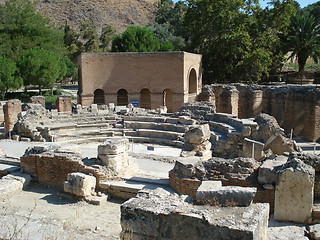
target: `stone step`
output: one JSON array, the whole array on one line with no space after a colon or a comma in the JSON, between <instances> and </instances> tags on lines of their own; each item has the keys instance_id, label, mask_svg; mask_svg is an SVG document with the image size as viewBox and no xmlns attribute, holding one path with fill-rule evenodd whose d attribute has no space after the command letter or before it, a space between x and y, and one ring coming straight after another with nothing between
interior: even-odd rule
<instances>
[{"instance_id":1,"label":"stone step","mask_svg":"<svg viewBox=\"0 0 320 240\"><path fill-rule=\"evenodd\" d=\"M0 178L6 175L11 173L20 171L20 167L19 166L11 165L3 163L0 163Z\"/></svg>"},{"instance_id":2,"label":"stone step","mask_svg":"<svg viewBox=\"0 0 320 240\"><path fill-rule=\"evenodd\" d=\"M148 190L153 190L157 188L162 188L170 191L170 188L163 185L151 183L138 182L136 181L124 180L126 181L102 181L98 184L102 190L107 192L113 196L117 198L125 199L126 200L136 196L137 193L141 191Z\"/></svg>"},{"instance_id":3,"label":"stone step","mask_svg":"<svg viewBox=\"0 0 320 240\"><path fill-rule=\"evenodd\" d=\"M166 123L148 122L141 122L129 121L125 121L124 124L124 128L141 129L151 129L164 131L168 131L184 133L188 130L188 126L180 124Z\"/></svg>"},{"instance_id":4,"label":"stone step","mask_svg":"<svg viewBox=\"0 0 320 240\"><path fill-rule=\"evenodd\" d=\"M125 132L126 136L130 136L145 137L160 138L165 139L178 140L183 141L183 133L172 132L168 131L163 131L151 129L138 129L134 131L127 131Z\"/></svg>"},{"instance_id":5,"label":"stone step","mask_svg":"<svg viewBox=\"0 0 320 240\"><path fill-rule=\"evenodd\" d=\"M18 158L8 157L1 157L0 159L0 163L5 164L16 166L20 166L20 160Z\"/></svg>"},{"instance_id":6,"label":"stone step","mask_svg":"<svg viewBox=\"0 0 320 240\"><path fill-rule=\"evenodd\" d=\"M168 139L160 138L148 137L144 137L128 136L129 140L133 142L144 143L152 143L161 145L174 146L180 148L182 148L184 144L184 142L182 141Z\"/></svg>"},{"instance_id":7,"label":"stone step","mask_svg":"<svg viewBox=\"0 0 320 240\"><path fill-rule=\"evenodd\" d=\"M221 132L226 134L230 133L234 133L237 132L241 133L241 130L239 129L237 129L231 125L223 122L211 121L208 122L208 123L210 127L210 130L215 131Z\"/></svg>"},{"instance_id":8,"label":"stone step","mask_svg":"<svg viewBox=\"0 0 320 240\"><path fill-rule=\"evenodd\" d=\"M122 177L124 180L129 181L144 183L154 184L166 186L169 186L169 179L154 179L142 177L128 176Z\"/></svg>"}]
</instances>

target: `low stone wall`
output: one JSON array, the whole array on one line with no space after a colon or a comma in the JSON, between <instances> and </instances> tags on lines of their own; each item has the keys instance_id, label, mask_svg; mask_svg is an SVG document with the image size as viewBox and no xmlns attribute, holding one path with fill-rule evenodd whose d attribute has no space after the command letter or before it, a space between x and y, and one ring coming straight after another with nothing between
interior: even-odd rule
<instances>
[{"instance_id":1,"label":"low stone wall","mask_svg":"<svg viewBox=\"0 0 320 240\"><path fill-rule=\"evenodd\" d=\"M65 152L45 151L40 153L33 150L34 149L30 149L20 158L21 164L21 168L22 172L28 173L38 180L41 184L58 188L63 189L63 185L66 180L69 173L78 172L82 172L87 174L91 174L96 177L97 181L97 186L99 186L99 181L103 180L112 179L113 177L104 166L100 166L93 163L87 164L84 162L79 154L70 152Z\"/></svg>"},{"instance_id":2,"label":"low stone wall","mask_svg":"<svg viewBox=\"0 0 320 240\"><path fill-rule=\"evenodd\" d=\"M320 136L320 92L319 88L310 86L274 86L252 85L244 85L238 84L230 85L214 84L209 86L214 94L217 112L230 113L236 115L240 118L254 117L261 113L266 113L275 117L282 128L284 128L286 132L290 132L291 129L294 129L294 133L301 136L309 141L316 141Z\"/></svg>"}]
</instances>

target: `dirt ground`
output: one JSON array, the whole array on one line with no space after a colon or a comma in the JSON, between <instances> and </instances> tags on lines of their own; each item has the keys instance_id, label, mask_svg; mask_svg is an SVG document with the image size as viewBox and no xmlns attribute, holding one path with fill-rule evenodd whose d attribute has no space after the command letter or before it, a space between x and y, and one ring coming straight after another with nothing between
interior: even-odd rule
<instances>
[{"instance_id":1,"label":"dirt ground","mask_svg":"<svg viewBox=\"0 0 320 240\"><path fill-rule=\"evenodd\" d=\"M89 240L93 239L98 240L102 239L109 240L114 240L119 239L121 229L120 222L120 206L124 201L113 199L100 206L92 205L85 202L74 199L56 189L43 186L34 182L28 189L17 194L6 200L0 202L0 239L45 240L71 240L75 239L80 240L84 239ZM305 229L305 225L291 223L277 222L271 219L269 222L268 235L268 240L308 240L304 233Z\"/></svg>"},{"instance_id":2,"label":"dirt ground","mask_svg":"<svg viewBox=\"0 0 320 240\"><path fill-rule=\"evenodd\" d=\"M123 201L119 200L111 200L100 206L92 205L82 201L77 201L73 198L66 197L59 190L52 188L48 188L34 182L28 189L19 193L4 201L0 202L0 238L9 239L37 240L70 239L106 239L110 240L119 239L119 235L121 230L120 223L120 206Z\"/></svg>"}]
</instances>

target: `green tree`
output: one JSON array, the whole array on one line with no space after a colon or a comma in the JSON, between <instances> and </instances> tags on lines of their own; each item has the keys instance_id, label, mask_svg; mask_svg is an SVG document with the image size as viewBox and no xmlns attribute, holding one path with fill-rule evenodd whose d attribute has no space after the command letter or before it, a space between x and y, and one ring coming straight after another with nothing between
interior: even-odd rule
<instances>
[{"instance_id":1,"label":"green tree","mask_svg":"<svg viewBox=\"0 0 320 240\"><path fill-rule=\"evenodd\" d=\"M102 27L101 34L99 38L100 42L100 44L99 46L101 51L106 52L110 50L110 45L113 38L116 32L115 28L110 25L106 25Z\"/></svg>"},{"instance_id":2,"label":"green tree","mask_svg":"<svg viewBox=\"0 0 320 240\"><path fill-rule=\"evenodd\" d=\"M191 42L190 46L193 51L203 54L204 81L209 82L237 82L241 81L250 82L255 82L260 80L263 76L267 76L273 65L274 60L281 54L281 50L276 50L280 41L278 35L286 31L287 26L290 22L290 14L293 14L293 1L289 0L271 0L272 8L261 9L258 0L253 0L249 1L243 0L214 0L216 1L204 0L199 1L193 0L189 0L189 8L185 17L185 24L191 34Z\"/></svg>"},{"instance_id":3,"label":"green tree","mask_svg":"<svg viewBox=\"0 0 320 240\"><path fill-rule=\"evenodd\" d=\"M161 24L155 23L155 24L150 26L150 28L153 32L155 36L159 39L162 44L166 44L164 43L167 42L171 43L173 47L172 50L176 50L176 51L184 49L186 46L185 39L182 37L174 35L173 29L171 25L169 23L165 23Z\"/></svg>"},{"instance_id":4,"label":"green tree","mask_svg":"<svg viewBox=\"0 0 320 240\"><path fill-rule=\"evenodd\" d=\"M299 68L299 72L304 72L306 62L309 57L312 57L315 62L317 63L320 57L320 26L319 22L317 22L313 16L303 15L297 15L292 21L287 37L285 41L286 41L287 50L291 53L290 58L297 57Z\"/></svg>"},{"instance_id":5,"label":"green tree","mask_svg":"<svg viewBox=\"0 0 320 240\"><path fill-rule=\"evenodd\" d=\"M82 52L99 52L99 36L94 25L92 21L84 21L86 22L82 22L80 26L80 35L82 39L83 43L83 47Z\"/></svg>"},{"instance_id":6,"label":"green tree","mask_svg":"<svg viewBox=\"0 0 320 240\"><path fill-rule=\"evenodd\" d=\"M15 90L21 87L23 83L21 78L18 75L18 70L13 60L10 59L4 56L0 56L0 92L3 100L5 93L6 93L10 90Z\"/></svg>"},{"instance_id":7,"label":"green tree","mask_svg":"<svg viewBox=\"0 0 320 240\"><path fill-rule=\"evenodd\" d=\"M49 25L49 20L45 18L35 11L35 4L28 0L7 0L4 4L0 4L0 54L7 56L15 61L22 51L33 48L37 46L47 50L63 54L65 50L63 42L63 33L55 29Z\"/></svg>"},{"instance_id":8,"label":"green tree","mask_svg":"<svg viewBox=\"0 0 320 240\"><path fill-rule=\"evenodd\" d=\"M115 52L156 52L160 50L161 45L159 40L154 34L150 28L144 27L132 26L127 28L127 30L120 35L116 35L112 43L112 51Z\"/></svg>"},{"instance_id":9,"label":"green tree","mask_svg":"<svg viewBox=\"0 0 320 240\"><path fill-rule=\"evenodd\" d=\"M24 85L38 85L40 95L43 87L51 88L54 83L58 81L65 76L67 70L65 62L60 55L38 47L34 48L30 49L23 52L20 57L17 64L21 75L24 80Z\"/></svg>"}]
</instances>

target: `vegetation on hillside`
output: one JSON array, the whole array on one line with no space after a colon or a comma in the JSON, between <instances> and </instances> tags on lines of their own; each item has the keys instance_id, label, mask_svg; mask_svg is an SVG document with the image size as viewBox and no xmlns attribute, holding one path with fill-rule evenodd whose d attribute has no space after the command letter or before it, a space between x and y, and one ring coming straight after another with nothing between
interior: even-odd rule
<instances>
[{"instance_id":1,"label":"vegetation on hillside","mask_svg":"<svg viewBox=\"0 0 320 240\"><path fill-rule=\"evenodd\" d=\"M220 82L258 82L279 71L287 59L289 53L293 56L297 56L300 72L305 69L306 60L310 57L317 61L320 55L320 29L319 23L320 9L320 1L301 10L295 0L270 0L267 8L261 8L258 0L188 0L175 3L171 0L160 0L155 6L155 22L147 27L132 26L120 34L116 34L119 30L106 23L102 24L102 28L98 29L91 20L84 21L75 29L66 24L60 29L50 24L49 20L38 13L35 9L35 2L28 0L6 0L5 4L0 6L0 92L1 96L12 90L18 89L23 86L36 85L39 90L52 87L54 83L69 79L75 79L77 75L76 60L78 55L83 52L134 51L188 51L203 54L203 78L205 83Z\"/></svg>"}]
</instances>

